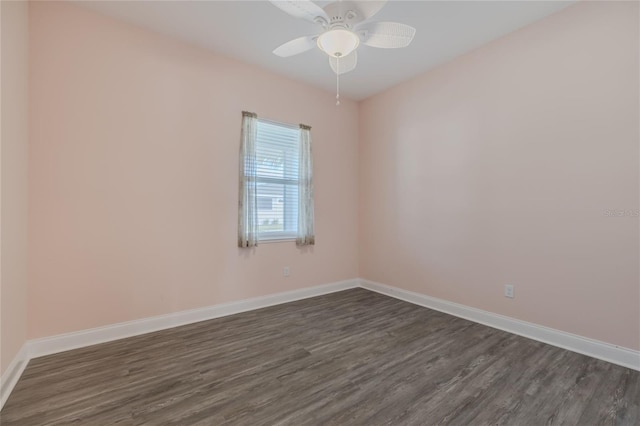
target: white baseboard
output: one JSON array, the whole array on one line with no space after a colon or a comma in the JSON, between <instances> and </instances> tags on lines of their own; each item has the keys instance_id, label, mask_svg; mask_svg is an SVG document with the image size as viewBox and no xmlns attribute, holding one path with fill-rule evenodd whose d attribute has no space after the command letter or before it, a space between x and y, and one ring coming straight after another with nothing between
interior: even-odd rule
<instances>
[{"instance_id":1,"label":"white baseboard","mask_svg":"<svg viewBox=\"0 0 640 426\"><path fill-rule=\"evenodd\" d=\"M1 410L12 391L22 374L29 360L28 355L27 344L25 343L18 352L0 378L0 410Z\"/></svg>"},{"instance_id":2,"label":"white baseboard","mask_svg":"<svg viewBox=\"0 0 640 426\"><path fill-rule=\"evenodd\" d=\"M361 278L360 287L405 301L472 321L535 340L625 367L640 371L640 351L630 349L528 322L478 309L436 298L367 280Z\"/></svg>"},{"instance_id":3,"label":"white baseboard","mask_svg":"<svg viewBox=\"0 0 640 426\"><path fill-rule=\"evenodd\" d=\"M28 343L28 358L34 358L120 339L189 324L244 312L280 304L322 295L357 287L360 280L355 279L269 295L222 304L131 321L85 330L31 340Z\"/></svg>"}]
</instances>

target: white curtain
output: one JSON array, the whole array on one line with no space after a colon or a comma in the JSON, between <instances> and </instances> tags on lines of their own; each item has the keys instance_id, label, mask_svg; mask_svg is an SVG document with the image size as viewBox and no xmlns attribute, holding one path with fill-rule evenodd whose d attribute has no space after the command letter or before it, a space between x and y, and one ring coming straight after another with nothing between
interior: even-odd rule
<instances>
[{"instance_id":1,"label":"white curtain","mask_svg":"<svg viewBox=\"0 0 640 426\"><path fill-rule=\"evenodd\" d=\"M256 174L257 170L256 157L257 114L243 111L242 116L242 122L239 177L239 210L238 233L238 247L252 247L257 246L258 239L257 189Z\"/></svg>"},{"instance_id":2,"label":"white curtain","mask_svg":"<svg viewBox=\"0 0 640 426\"><path fill-rule=\"evenodd\" d=\"M298 232L296 244L302 246L315 244L314 221L313 173L312 160L311 137L311 127L301 124L300 127L300 155L299 160L300 174L299 185L298 228Z\"/></svg>"}]
</instances>

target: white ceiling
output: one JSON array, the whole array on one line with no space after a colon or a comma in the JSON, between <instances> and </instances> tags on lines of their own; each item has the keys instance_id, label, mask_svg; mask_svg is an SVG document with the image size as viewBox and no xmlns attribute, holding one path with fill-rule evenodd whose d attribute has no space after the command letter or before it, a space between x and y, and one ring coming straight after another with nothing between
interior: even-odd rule
<instances>
[{"instance_id":1,"label":"white ceiling","mask_svg":"<svg viewBox=\"0 0 640 426\"><path fill-rule=\"evenodd\" d=\"M319 33L319 25L291 17L266 1L137 1L109 1L77 2L82 6L204 47L219 53L331 91L335 90L335 76L329 66L327 56L317 49L289 58L280 58L270 52L279 45L295 37ZM358 49L358 65L354 71L341 76L341 95L357 100L363 99L419 74L501 36L516 30L562 9L576 1L408 1L396 0L388 3L372 20L377 21L395 21L411 25L417 29L415 38L409 47L402 49L377 49L362 45ZM329 1L316 1L323 8Z\"/></svg>"}]
</instances>

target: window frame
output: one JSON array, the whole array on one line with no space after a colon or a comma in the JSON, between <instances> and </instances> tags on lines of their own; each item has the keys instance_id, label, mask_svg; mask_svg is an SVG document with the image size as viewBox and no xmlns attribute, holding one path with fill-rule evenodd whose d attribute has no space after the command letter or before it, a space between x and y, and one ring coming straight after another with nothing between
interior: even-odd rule
<instances>
[{"instance_id":1,"label":"window frame","mask_svg":"<svg viewBox=\"0 0 640 426\"><path fill-rule=\"evenodd\" d=\"M296 219L296 229L293 231L277 231L279 232L269 231L257 232L257 241L260 243L272 243L296 241L299 230L299 224ZM285 178L263 177L256 176L256 183L269 183L281 185L295 185L299 191L300 179L300 171L298 167L298 179ZM263 123L270 125L282 127L292 130L296 130L298 134L298 151L300 148L300 132L299 125L289 124L262 118L257 118L257 127L259 128L260 124ZM258 146L258 139L256 136L256 149ZM296 210L297 212L300 206L296 206Z\"/></svg>"}]
</instances>

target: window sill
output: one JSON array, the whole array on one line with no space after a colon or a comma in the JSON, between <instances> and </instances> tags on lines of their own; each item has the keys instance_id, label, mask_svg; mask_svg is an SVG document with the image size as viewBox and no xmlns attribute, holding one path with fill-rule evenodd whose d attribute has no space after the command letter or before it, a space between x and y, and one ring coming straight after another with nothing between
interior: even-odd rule
<instances>
[{"instance_id":1,"label":"window sill","mask_svg":"<svg viewBox=\"0 0 640 426\"><path fill-rule=\"evenodd\" d=\"M294 242L295 244L296 238L292 237L286 237L284 238L274 238L262 240L258 240L258 245L265 244L277 243Z\"/></svg>"}]
</instances>

